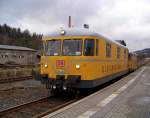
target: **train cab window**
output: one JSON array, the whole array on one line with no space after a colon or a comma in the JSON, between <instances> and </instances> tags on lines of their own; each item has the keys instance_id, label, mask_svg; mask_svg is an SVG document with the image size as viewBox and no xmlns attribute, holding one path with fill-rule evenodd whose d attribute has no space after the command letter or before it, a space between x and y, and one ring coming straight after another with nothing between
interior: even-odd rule
<instances>
[{"instance_id":1,"label":"train cab window","mask_svg":"<svg viewBox=\"0 0 150 118\"><path fill-rule=\"evenodd\" d=\"M42 51L41 49L42 53L42 55L46 55L46 50L47 52L46 48L47 50L47 44L44 40L42 47Z\"/></svg>"},{"instance_id":2,"label":"train cab window","mask_svg":"<svg viewBox=\"0 0 150 118\"><path fill-rule=\"evenodd\" d=\"M117 58L120 58L121 53L120 55L121 51L121 48L119 47L117 47Z\"/></svg>"},{"instance_id":3,"label":"train cab window","mask_svg":"<svg viewBox=\"0 0 150 118\"><path fill-rule=\"evenodd\" d=\"M85 39L84 44L84 56L94 56L94 43L95 43L93 39Z\"/></svg>"},{"instance_id":4,"label":"train cab window","mask_svg":"<svg viewBox=\"0 0 150 118\"><path fill-rule=\"evenodd\" d=\"M106 43L106 57L111 57L111 44L110 43Z\"/></svg>"},{"instance_id":5,"label":"train cab window","mask_svg":"<svg viewBox=\"0 0 150 118\"><path fill-rule=\"evenodd\" d=\"M61 51L61 41L59 40L49 40L48 42L47 40L47 44L46 47L47 45L46 50L46 55L51 56L56 56L60 55Z\"/></svg>"},{"instance_id":6,"label":"train cab window","mask_svg":"<svg viewBox=\"0 0 150 118\"><path fill-rule=\"evenodd\" d=\"M81 56L82 54L82 40L80 39L65 39L63 42L63 51L62 52L64 56Z\"/></svg>"}]
</instances>

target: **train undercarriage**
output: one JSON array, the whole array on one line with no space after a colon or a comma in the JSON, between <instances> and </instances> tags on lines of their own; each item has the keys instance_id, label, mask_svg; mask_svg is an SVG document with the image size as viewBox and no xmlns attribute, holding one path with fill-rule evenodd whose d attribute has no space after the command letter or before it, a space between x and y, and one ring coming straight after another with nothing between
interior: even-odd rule
<instances>
[{"instance_id":1,"label":"train undercarriage","mask_svg":"<svg viewBox=\"0 0 150 118\"><path fill-rule=\"evenodd\" d=\"M76 93L78 92L80 88L79 89L79 84L81 80L81 76L79 75L68 75L66 80L65 78L65 75L57 75L56 78L48 78L48 76L46 75L42 75L42 76L38 74L35 78L38 80L39 80L44 84L46 85L46 88L50 90L51 94L57 94L67 92L72 93Z\"/></svg>"}]
</instances>

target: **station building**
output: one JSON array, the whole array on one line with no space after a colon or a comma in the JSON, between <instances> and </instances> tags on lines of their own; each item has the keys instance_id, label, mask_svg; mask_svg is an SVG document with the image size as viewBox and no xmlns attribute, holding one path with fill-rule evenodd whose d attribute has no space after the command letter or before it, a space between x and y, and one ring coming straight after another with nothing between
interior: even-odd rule
<instances>
[{"instance_id":1,"label":"station building","mask_svg":"<svg viewBox=\"0 0 150 118\"><path fill-rule=\"evenodd\" d=\"M25 47L16 46L4 45L0 45L0 65L35 65L36 61L37 63L36 53L37 51L33 49Z\"/></svg>"}]
</instances>

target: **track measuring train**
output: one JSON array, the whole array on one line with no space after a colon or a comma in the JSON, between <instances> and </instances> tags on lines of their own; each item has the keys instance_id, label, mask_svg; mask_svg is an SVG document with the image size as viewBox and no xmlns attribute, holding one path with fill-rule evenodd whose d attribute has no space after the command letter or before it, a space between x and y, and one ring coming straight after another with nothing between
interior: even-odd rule
<instances>
[{"instance_id":1,"label":"track measuring train","mask_svg":"<svg viewBox=\"0 0 150 118\"><path fill-rule=\"evenodd\" d=\"M43 54L41 57L40 78L43 80L47 87L48 88L54 91L57 90L69 90L74 89L76 90L93 88L98 86L115 78L122 75L126 74L129 70L129 57L128 59L129 52L127 47L117 42L110 40L105 37L98 34L99 33L92 32L87 29L79 29L72 28L68 29L62 29L53 33L43 37Z\"/></svg>"}]
</instances>

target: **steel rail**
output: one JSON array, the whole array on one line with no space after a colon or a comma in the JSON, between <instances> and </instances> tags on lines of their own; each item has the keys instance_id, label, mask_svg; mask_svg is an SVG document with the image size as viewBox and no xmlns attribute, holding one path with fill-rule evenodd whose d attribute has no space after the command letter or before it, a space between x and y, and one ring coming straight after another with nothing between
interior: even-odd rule
<instances>
[{"instance_id":1,"label":"steel rail","mask_svg":"<svg viewBox=\"0 0 150 118\"><path fill-rule=\"evenodd\" d=\"M80 99L72 99L74 100L70 100L70 101L63 104L57 106L46 111L37 115L31 118L40 118L45 116L51 113L64 107L75 102L79 100Z\"/></svg>"},{"instance_id":2,"label":"steel rail","mask_svg":"<svg viewBox=\"0 0 150 118\"><path fill-rule=\"evenodd\" d=\"M13 82L27 80L32 79L32 76L23 76L25 77L20 77L8 78L0 79L0 84L8 83L9 82Z\"/></svg>"},{"instance_id":3,"label":"steel rail","mask_svg":"<svg viewBox=\"0 0 150 118\"><path fill-rule=\"evenodd\" d=\"M47 100L51 97L43 97L43 98L36 100L35 100L31 102L24 103L19 105L17 105L13 107L7 108L3 110L0 111L0 116L6 114L7 114L14 111L21 109L29 105L33 105L33 104L42 102Z\"/></svg>"}]
</instances>

